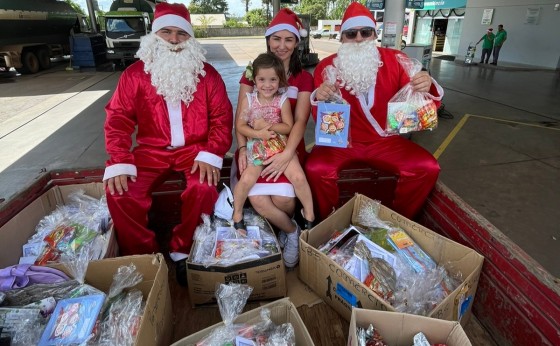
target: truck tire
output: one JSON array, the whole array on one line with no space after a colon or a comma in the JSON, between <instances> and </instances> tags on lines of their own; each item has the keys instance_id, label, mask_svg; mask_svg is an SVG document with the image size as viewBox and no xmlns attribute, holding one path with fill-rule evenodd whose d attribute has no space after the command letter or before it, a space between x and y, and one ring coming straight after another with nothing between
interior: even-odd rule
<instances>
[{"instance_id":1,"label":"truck tire","mask_svg":"<svg viewBox=\"0 0 560 346\"><path fill-rule=\"evenodd\" d=\"M42 48L38 50L37 55L40 68L40 69L44 70L45 69L49 69L51 64L48 48Z\"/></svg>"},{"instance_id":2,"label":"truck tire","mask_svg":"<svg viewBox=\"0 0 560 346\"><path fill-rule=\"evenodd\" d=\"M22 61L23 67L22 72L25 73L29 74L33 74L38 72L40 67L39 62L39 60L33 51L24 51L22 57Z\"/></svg>"}]
</instances>

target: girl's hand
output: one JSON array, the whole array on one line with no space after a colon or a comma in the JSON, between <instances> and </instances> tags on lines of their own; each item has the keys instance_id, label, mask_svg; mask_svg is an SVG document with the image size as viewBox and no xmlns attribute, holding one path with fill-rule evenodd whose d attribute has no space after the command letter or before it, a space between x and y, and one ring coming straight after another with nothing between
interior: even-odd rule
<instances>
[{"instance_id":1,"label":"girl's hand","mask_svg":"<svg viewBox=\"0 0 560 346\"><path fill-rule=\"evenodd\" d=\"M276 133L274 131L270 130L270 128L272 125L273 124L269 124L262 129L257 131L257 137L264 140L268 140L276 137Z\"/></svg>"},{"instance_id":2,"label":"girl's hand","mask_svg":"<svg viewBox=\"0 0 560 346\"><path fill-rule=\"evenodd\" d=\"M248 161L247 154L247 147L245 146L239 149L238 158L238 169L240 174L244 173L243 172L247 167L247 159Z\"/></svg>"},{"instance_id":3,"label":"girl's hand","mask_svg":"<svg viewBox=\"0 0 560 346\"><path fill-rule=\"evenodd\" d=\"M277 181L279 177L283 174L291 160L294 154L287 151L283 151L283 152L276 154L270 158L263 162L263 164L265 167L261 173L261 177L266 178L266 181L271 181L269 180Z\"/></svg>"}]
</instances>

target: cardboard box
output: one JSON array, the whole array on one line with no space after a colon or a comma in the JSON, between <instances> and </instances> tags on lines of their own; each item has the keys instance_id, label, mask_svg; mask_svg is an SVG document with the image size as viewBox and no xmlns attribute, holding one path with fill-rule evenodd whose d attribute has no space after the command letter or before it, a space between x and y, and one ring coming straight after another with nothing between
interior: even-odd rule
<instances>
[{"instance_id":1,"label":"cardboard box","mask_svg":"<svg viewBox=\"0 0 560 346\"><path fill-rule=\"evenodd\" d=\"M136 340L134 346L166 346L170 344L173 332L171 297L168 282L168 269L163 255L158 254L154 255L142 255L119 257L89 262L85 278L86 283L107 293L113 280L113 276L120 266L126 266L133 263L138 271L143 275L143 281L134 287L142 291L145 304L145 308ZM49 266L62 270L68 274L70 274L63 264L56 263Z\"/></svg>"},{"instance_id":2,"label":"cardboard box","mask_svg":"<svg viewBox=\"0 0 560 346\"><path fill-rule=\"evenodd\" d=\"M278 253L262 258L241 262L230 266L218 265L214 265L206 267L204 265L192 263L191 259L187 260L187 277L190 301L193 307L199 305L216 303L215 293L216 283L233 283L246 284L254 288L248 300L269 300L275 298L285 297L287 292L285 268L282 257L280 250ZM197 245L196 240L193 246L193 253ZM273 229L268 224L268 230ZM280 249L279 245L276 241L277 248Z\"/></svg>"},{"instance_id":3,"label":"cardboard box","mask_svg":"<svg viewBox=\"0 0 560 346\"><path fill-rule=\"evenodd\" d=\"M271 312L271 320L278 325L289 322L293 326L295 333L295 344L300 345L313 346L314 344L302 320L297 311L297 308L290 302L289 298L285 298L266 304L256 309L244 313L238 316L234 321L234 323L257 323L261 320L260 315L262 308L268 308ZM171 346L185 346L194 345L209 334L212 330L225 324L221 322L212 326L190 335L176 342Z\"/></svg>"},{"instance_id":4,"label":"cardboard box","mask_svg":"<svg viewBox=\"0 0 560 346\"><path fill-rule=\"evenodd\" d=\"M68 197L71 193L81 189L88 195L95 198L101 198L105 193L102 183L88 183L59 186L54 186L22 210L5 224L0 229L0 244L2 244L2 251L0 251L0 269L12 265L17 264L22 254L22 247L35 232L36 227L42 218L54 211L58 205L64 205L69 202ZM118 246L112 226L105 235L107 242L104 258L114 257L118 255Z\"/></svg>"},{"instance_id":5,"label":"cardboard box","mask_svg":"<svg viewBox=\"0 0 560 346\"><path fill-rule=\"evenodd\" d=\"M351 315L350 326L347 346L358 346L356 335L357 327L367 328L371 323L378 330L383 339L386 344L394 346L408 346L413 344L413 338L417 333L422 332L427 338L431 345L440 343L449 346L472 346L463 329L459 323L409 314L354 308Z\"/></svg>"},{"instance_id":6,"label":"cardboard box","mask_svg":"<svg viewBox=\"0 0 560 346\"><path fill-rule=\"evenodd\" d=\"M396 311L391 305L382 299L365 285L316 248L328 241L335 230L342 230L348 227L356 218L362 202L372 200L364 196L358 194L314 228L303 232L300 238L300 252L299 275L300 279L309 286L328 304L347 320L350 320L352 307L356 307L377 310ZM484 258L475 251L442 236L420 225L381 205L379 215L380 219L390 221L404 229L422 249L432 257L437 263L446 267L451 275L461 271L463 283L441 302L428 316L451 321L459 321L464 325L468 322L471 312L472 303L474 299Z\"/></svg>"}]
</instances>

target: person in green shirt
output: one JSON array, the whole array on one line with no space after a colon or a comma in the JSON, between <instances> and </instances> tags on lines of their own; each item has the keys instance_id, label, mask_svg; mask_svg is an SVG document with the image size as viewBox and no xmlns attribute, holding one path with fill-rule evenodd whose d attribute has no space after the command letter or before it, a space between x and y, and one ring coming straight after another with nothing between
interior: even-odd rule
<instances>
[{"instance_id":1,"label":"person in green shirt","mask_svg":"<svg viewBox=\"0 0 560 346\"><path fill-rule=\"evenodd\" d=\"M499 25L498 26L498 32L496 36L494 41L493 56L493 60L492 65L497 65L497 63L500 51L503 44L506 41L507 37L507 32L503 29L503 25L501 24Z\"/></svg>"},{"instance_id":2,"label":"person in green shirt","mask_svg":"<svg viewBox=\"0 0 560 346\"><path fill-rule=\"evenodd\" d=\"M480 64L484 63L488 64L494 43L495 36L492 28L488 28L487 33L477 42L477 46L483 40L482 51L481 59Z\"/></svg>"}]
</instances>

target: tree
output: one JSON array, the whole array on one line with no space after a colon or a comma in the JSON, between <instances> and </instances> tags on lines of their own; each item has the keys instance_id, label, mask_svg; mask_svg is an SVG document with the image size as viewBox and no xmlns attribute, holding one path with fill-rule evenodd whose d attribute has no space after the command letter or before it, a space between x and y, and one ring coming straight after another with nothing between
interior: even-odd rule
<instances>
[{"instance_id":1,"label":"tree","mask_svg":"<svg viewBox=\"0 0 560 346\"><path fill-rule=\"evenodd\" d=\"M332 2L332 8L329 15L328 19L342 19L344 12L348 6L349 6L352 1L353 0L336 0ZM365 5L365 0L361 0L363 1L358 1L361 3Z\"/></svg>"},{"instance_id":2,"label":"tree","mask_svg":"<svg viewBox=\"0 0 560 346\"><path fill-rule=\"evenodd\" d=\"M85 11L81 8L79 4L78 4L73 0L65 0L65 2L69 4L75 11L82 15L86 15Z\"/></svg>"},{"instance_id":3,"label":"tree","mask_svg":"<svg viewBox=\"0 0 560 346\"><path fill-rule=\"evenodd\" d=\"M265 10L261 8L262 9L253 9L247 12L247 13L244 18L249 24L250 26L255 27L265 27L267 26L269 21L267 19L266 15Z\"/></svg>"},{"instance_id":4,"label":"tree","mask_svg":"<svg viewBox=\"0 0 560 346\"><path fill-rule=\"evenodd\" d=\"M311 25L316 25L319 19L327 19L327 11L329 0L301 0L299 5L295 6L294 11L298 13L310 15L311 19Z\"/></svg>"},{"instance_id":5,"label":"tree","mask_svg":"<svg viewBox=\"0 0 560 346\"><path fill-rule=\"evenodd\" d=\"M228 12L229 8L226 0L192 0L188 8L191 13L196 14L224 14Z\"/></svg>"},{"instance_id":6,"label":"tree","mask_svg":"<svg viewBox=\"0 0 560 346\"><path fill-rule=\"evenodd\" d=\"M249 7L251 3L251 0L241 0L242 4L243 2L245 6L245 12L248 13L249 11Z\"/></svg>"}]
</instances>

